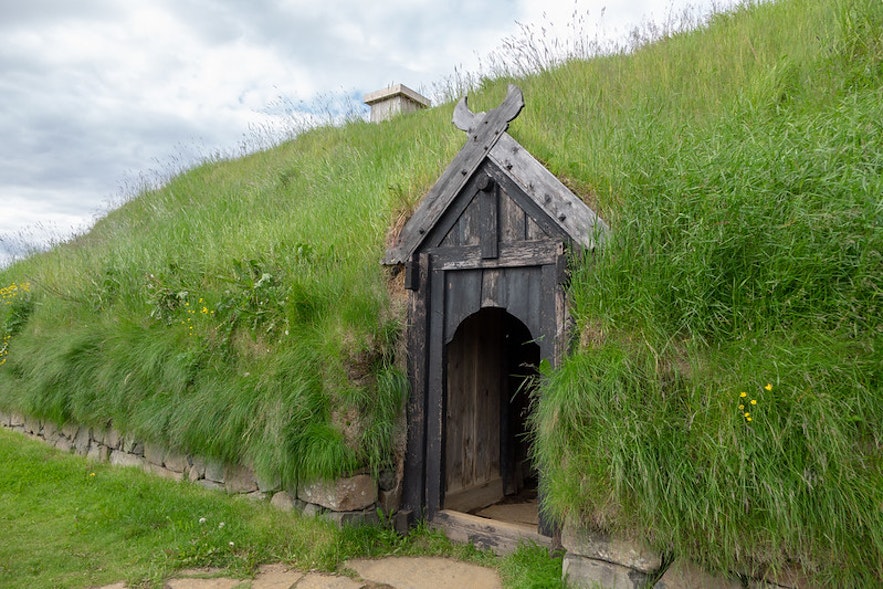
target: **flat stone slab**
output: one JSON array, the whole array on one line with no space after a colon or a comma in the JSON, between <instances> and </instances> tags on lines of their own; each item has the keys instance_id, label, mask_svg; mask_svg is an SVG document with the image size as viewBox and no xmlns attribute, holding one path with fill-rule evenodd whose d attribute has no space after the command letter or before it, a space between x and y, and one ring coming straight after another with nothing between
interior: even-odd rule
<instances>
[{"instance_id":1,"label":"flat stone slab","mask_svg":"<svg viewBox=\"0 0 883 589\"><path fill-rule=\"evenodd\" d=\"M344 566L358 574L359 578L316 572L305 572L291 569L283 564L264 565L259 568L253 580L234 579L220 576L220 569L192 569L181 571L172 579L165 582L164 589L379 589L501 589L502 585L497 572L491 569L450 559L431 557L394 557L378 559L356 559L345 562ZM99 589L127 589L125 583L116 583Z\"/></svg>"},{"instance_id":2,"label":"flat stone slab","mask_svg":"<svg viewBox=\"0 0 883 589\"><path fill-rule=\"evenodd\" d=\"M295 570L290 569L284 565L280 564L273 564L271 565L264 565L259 568L255 579L251 584L251 589L290 589L305 577L305 573Z\"/></svg>"},{"instance_id":3,"label":"flat stone slab","mask_svg":"<svg viewBox=\"0 0 883 589\"><path fill-rule=\"evenodd\" d=\"M363 589L366 585L364 582L351 579L351 578L321 573L309 573L301 580L296 585L294 589Z\"/></svg>"},{"instance_id":4,"label":"flat stone slab","mask_svg":"<svg viewBox=\"0 0 883 589\"><path fill-rule=\"evenodd\" d=\"M185 578L181 579L173 579L166 582L163 589L232 589L240 587L243 584L241 580L225 578L201 579L202 578Z\"/></svg>"},{"instance_id":5,"label":"flat stone slab","mask_svg":"<svg viewBox=\"0 0 883 589\"><path fill-rule=\"evenodd\" d=\"M342 512L357 511L365 509L377 502L377 485L369 475L357 475L352 477L338 479L334 481L318 481L305 485L298 489L298 498L308 503L316 504L334 511Z\"/></svg>"},{"instance_id":6,"label":"flat stone slab","mask_svg":"<svg viewBox=\"0 0 883 589\"><path fill-rule=\"evenodd\" d=\"M502 521L520 524L536 526L539 524L538 510L538 506L536 502L530 502L528 503L506 504L496 504L482 510L475 514L479 516Z\"/></svg>"},{"instance_id":7,"label":"flat stone slab","mask_svg":"<svg viewBox=\"0 0 883 589\"><path fill-rule=\"evenodd\" d=\"M661 554L652 550L640 542L615 537L581 528L565 525L562 531L561 542L568 553L596 560L604 561L637 570L643 573L651 574L658 570L662 564Z\"/></svg>"},{"instance_id":8,"label":"flat stone slab","mask_svg":"<svg viewBox=\"0 0 883 589\"><path fill-rule=\"evenodd\" d=\"M395 557L378 559L358 559L347 561L344 566L355 571L363 579L377 583L389 585L397 589L502 589L502 584L497 572L488 568L449 559L433 557Z\"/></svg>"}]
</instances>

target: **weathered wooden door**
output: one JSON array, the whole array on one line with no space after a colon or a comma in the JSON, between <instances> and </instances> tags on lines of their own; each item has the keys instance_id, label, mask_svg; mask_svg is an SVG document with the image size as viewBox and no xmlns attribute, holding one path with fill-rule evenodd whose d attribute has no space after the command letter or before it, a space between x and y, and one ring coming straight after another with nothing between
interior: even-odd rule
<instances>
[{"instance_id":1,"label":"weathered wooden door","mask_svg":"<svg viewBox=\"0 0 883 589\"><path fill-rule=\"evenodd\" d=\"M466 318L457 329L453 339L447 344L445 444L445 488L444 507L451 510L468 511L485 507L522 490L533 471L529 464L526 421L529 402L529 379L535 372L539 359L539 349L525 325L501 308L488 307Z\"/></svg>"},{"instance_id":2,"label":"weathered wooden door","mask_svg":"<svg viewBox=\"0 0 883 589\"><path fill-rule=\"evenodd\" d=\"M517 468L512 467L524 454L504 431L512 425L523 430L523 423L504 417L512 408L509 357L519 355L505 345L492 345L502 334L521 333L534 342L531 362L538 364L541 359L555 366L563 356L567 345L566 274L565 248L577 252L591 251L608 227L591 209L505 131L524 106L522 91L511 84L502 105L485 113L471 113L464 97L454 109L453 123L468 134L468 140L416 208L385 255L384 264L404 266L409 299L408 348L408 374L411 387L402 498L403 514L432 519L447 504L456 503L456 493L477 486L502 486L504 493L517 486ZM463 321L481 311L502 314L496 318L482 314L475 324ZM543 533L551 534L550 526L540 520Z\"/></svg>"},{"instance_id":3,"label":"weathered wooden door","mask_svg":"<svg viewBox=\"0 0 883 589\"><path fill-rule=\"evenodd\" d=\"M559 316L562 311L559 272L563 265L564 250L560 243L538 241L530 245L530 258L525 258L519 246L502 246L496 258L472 261L449 257L447 249L429 255L426 261L430 270L427 294L430 298L426 350L428 360L426 418L426 506L430 516L440 509L468 510L490 504L517 486L517 455L523 455L512 436L523 424L511 416L517 385L512 378L525 358L518 350L531 343L530 363L537 364L541 358L554 358L558 339Z\"/></svg>"}]
</instances>

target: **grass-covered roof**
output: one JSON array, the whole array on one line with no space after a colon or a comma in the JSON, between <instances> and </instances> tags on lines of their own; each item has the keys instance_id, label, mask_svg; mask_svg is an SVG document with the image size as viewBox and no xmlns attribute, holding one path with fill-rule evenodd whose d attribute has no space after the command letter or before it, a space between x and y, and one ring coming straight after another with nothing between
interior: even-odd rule
<instances>
[{"instance_id":1,"label":"grass-covered roof","mask_svg":"<svg viewBox=\"0 0 883 589\"><path fill-rule=\"evenodd\" d=\"M865 586L883 581L883 357L880 352L883 276L883 7L875 0L789 0L745 5L702 26L625 52L565 62L517 79L528 106L508 131L606 220L612 230L604 250L574 264L569 295L578 337L568 361L545 377L534 418L537 456L546 472L548 506L558 518L580 517L606 529L642 536L658 548L694 559L710 569L756 571L798 564L824 584ZM139 438L210 457L247 461L290 482L371 466L380 469L393 458L406 390L400 341L405 319L400 290L380 263L392 228L398 227L462 145L463 135L450 124L453 102L376 126L361 122L309 131L280 146L239 159L209 162L133 199L98 222L88 234L0 271L0 408L57 421L115 427ZM508 79L484 80L470 95L474 111L499 105Z\"/></svg>"}]
</instances>

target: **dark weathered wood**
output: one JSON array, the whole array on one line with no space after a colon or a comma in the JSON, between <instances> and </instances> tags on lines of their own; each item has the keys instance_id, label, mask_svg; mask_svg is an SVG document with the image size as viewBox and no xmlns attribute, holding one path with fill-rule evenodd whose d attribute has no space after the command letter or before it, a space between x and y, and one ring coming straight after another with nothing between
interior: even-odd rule
<instances>
[{"instance_id":1,"label":"dark weathered wood","mask_svg":"<svg viewBox=\"0 0 883 589\"><path fill-rule=\"evenodd\" d=\"M509 196L516 208L520 209L525 216L525 225L521 230L523 236L521 240L526 239L526 219L529 219L539 227L539 232L544 240L553 240L558 241L571 239L567 233L548 211L534 201L522 187L517 184L514 179L494 165L487 167L488 172L492 174Z\"/></svg>"},{"instance_id":2,"label":"dark weathered wood","mask_svg":"<svg viewBox=\"0 0 883 589\"><path fill-rule=\"evenodd\" d=\"M489 153L489 159L507 173L519 186L524 187L526 194L539 206L546 210L548 215L557 220L572 241L583 248L592 249L596 246L596 239L600 239L608 230L607 225L584 203L578 198L514 139L509 135L504 133Z\"/></svg>"},{"instance_id":3,"label":"dark weathered wood","mask_svg":"<svg viewBox=\"0 0 883 589\"><path fill-rule=\"evenodd\" d=\"M503 363L501 341L503 337L500 310L490 309L471 316L461 323L447 349L447 357L446 490L445 507L452 508L447 496L464 490L482 488L492 481L500 478L500 429L499 416L502 393L500 388ZM475 495L482 500L488 496L488 491ZM475 504L467 507L471 509L485 506Z\"/></svg>"},{"instance_id":4,"label":"dark weathered wood","mask_svg":"<svg viewBox=\"0 0 883 589\"><path fill-rule=\"evenodd\" d=\"M407 409L408 424L406 453L403 477L403 492L402 499L403 507L421 515L425 504L425 461L426 453L425 414L427 403L427 373L428 313L432 300L421 293L413 293L409 298L408 327L407 333L409 353L407 366L411 388ZM415 256L417 281L425 285L429 276L430 262L429 257L426 253Z\"/></svg>"},{"instance_id":5,"label":"dark weathered wood","mask_svg":"<svg viewBox=\"0 0 883 589\"><path fill-rule=\"evenodd\" d=\"M523 208L517 205L513 199L509 196L508 191L501 187L500 192L501 242L507 243L520 243L525 241L525 227L527 219Z\"/></svg>"},{"instance_id":6,"label":"dark weathered wood","mask_svg":"<svg viewBox=\"0 0 883 589\"><path fill-rule=\"evenodd\" d=\"M482 308L491 307L501 307L497 296L502 270L495 268L483 270L482 274L481 295L481 304Z\"/></svg>"},{"instance_id":7,"label":"dark weathered wood","mask_svg":"<svg viewBox=\"0 0 883 589\"><path fill-rule=\"evenodd\" d=\"M419 286L420 282L419 277L419 266L417 261L414 257L405 264L405 272L404 285L407 290L414 291L419 290Z\"/></svg>"},{"instance_id":8,"label":"dark weathered wood","mask_svg":"<svg viewBox=\"0 0 883 589\"><path fill-rule=\"evenodd\" d=\"M467 142L420 203L412 216L402 229L397 244L387 252L384 264L404 263L420 245L427 234L432 228L479 166L505 131L510 121L515 118L524 106L523 95L517 87L510 85L507 97L499 107L488 112L475 127L470 129Z\"/></svg>"},{"instance_id":9,"label":"dark weathered wood","mask_svg":"<svg viewBox=\"0 0 883 589\"><path fill-rule=\"evenodd\" d=\"M458 542L469 542L482 549L489 549L499 555L507 555L512 553L524 542L535 543L540 546L551 548L551 538L539 534L533 527L514 523L504 522L458 512L445 510L437 513L431 521L431 526L444 532L449 539Z\"/></svg>"},{"instance_id":10,"label":"dark weathered wood","mask_svg":"<svg viewBox=\"0 0 883 589\"><path fill-rule=\"evenodd\" d=\"M483 190L479 192L478 197L480 201L480 218L479 222L481 257L484 259L495 259L498 255L499 232L498 213L498 198L497 191L493 187L489 190Z\"/></svg>"},{"instance_id":11,"label":"dark weathered wood","mask_svg":"<svg viewBox=\"0 0 883 589\"><path fill-rule=\"evenodd\" d=\"M468 96L463 96L456 105L452 117L452 123L460 130L470 133L482 120L486 114L485 112L473 113L468 105Z\"/></svg>"},{"instance_id":12,"label":"dark weathered wood","mask_svg":"<svg viewBox=\"0 0 883 589\"><path fill-rule=\"evenodd\" d=\"M458 327L464 319L477 312L481 307L481 283L482 279L481 270L464 270L445 273L446 290L445 299L444 340L446 344L453 338Z\"/></svg>"},{"instance_id":13,"label":"dark weathered wood","mask_svg":"<svg viewBox=\"0 0 883 589\"><path fill-rule=\"evenodd\" d=\"M558 246L556 242L547 241L543 242L524 242L516 244L500 244L497 258L492 260L482 259L480 248L476 246L467 246L455 248L440 248L427 250L432 256L437 268L443 270L478 269L516 267L553 263L556 259Z\"/></svg>"},{"instance_id":14,"label":"dark weathered wood","mask_svg":"<svg viewBox=\"0 0 883 589\"><path fill-rule=\"evenodd\" d=\"M444 509L449 511L468 512L477 510L494 504L498 502L504 497L503 482L500 477L497 477L485 482L471 487L447 493L445 497L445 502Z\"/></svg>"},{"instance_id":15,"label":"dark weathered wood","mask_svg":"<svg viewBox=\"0 0 883 589\"><path fill-rule=\"evenodd\" d=\"M426 404L426 512L430 518L441 508L445 490L444 466L445 462L445 436L444 420L446 413L445 379L446 355L445 350L446 289L445 272L433 267L430 276L429 296L433 299L429 314L429 333L427 337L428 370Z\"/></svg>"},{"instance_id":16,"label":"dark weathered wood","mask_svg":"<svg viewBox=\"0 0 883 589\"><path fill-rule=\"evenodd\" d=\"M526 241L536 241L546 239L550 237L532 218L526 216Z\"/></svg>"},{"instance_id":17,"label":"dark weathered wood","mask_svg":"<svg viewBox=\"0 0 883 589\"><path fill-rule=\"evenodd\" d=\"M524 104L520 92L513 88L500 107L487 113L472 114L465 100L455 107L453 123L470 134L468 140L404 226L396 245L387 252L385 263L411 262L406 269L406 285L410 290L409 377L412 381L403 506L431 518L448 518L441 510L446 504L468 509L522 487L523 469L531 474L527 444L523 441L526 395L513 397L524 379L522 362L534 366L543 358L558 366L567 348L566 265L565 248L592 249L607 225L504 131ZM544 530L551 530L550 522L540 520Z\"/></svg>"}]
</instances>

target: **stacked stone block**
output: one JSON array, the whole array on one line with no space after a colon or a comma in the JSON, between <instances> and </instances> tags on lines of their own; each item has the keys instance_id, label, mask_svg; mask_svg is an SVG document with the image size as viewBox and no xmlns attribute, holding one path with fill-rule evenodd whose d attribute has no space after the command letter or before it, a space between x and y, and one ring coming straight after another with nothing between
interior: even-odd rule
<instances>
[{"instance_id":1,"label":"stacked stone block","mask_svg":"<svg viewBox=\"0 0 883 589\"><path fill-rule=\"evenodd\" d=\"M60 428L51 422L10 414L0 413L0 425L51 445L64 452L74 453L98 462L108 462L113 465L139 468L154 475L178 481L187 480L212 490L241 495L257 500L269 500L272 505L284 510L296 510L306 515L320 516L340 524L357 524L378 521L378 510L389 514L398 509L400 485L393 473L385 473L380 477L381 485L367 474L359 474L329 482L318 482L306 485L294 491L282 489L281 479L263 480L247 465L227 464L168 450L156 445L142 443L111 429L104 430L67 424Z\"/></svg>"}]
</instances>

